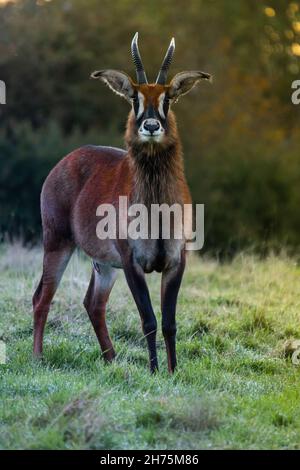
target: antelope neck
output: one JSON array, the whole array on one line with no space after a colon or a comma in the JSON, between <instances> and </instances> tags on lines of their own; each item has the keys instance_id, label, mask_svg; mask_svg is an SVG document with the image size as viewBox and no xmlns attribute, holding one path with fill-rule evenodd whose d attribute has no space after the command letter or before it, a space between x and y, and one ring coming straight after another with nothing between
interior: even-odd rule
<instances>
[{"instance_id":1,"label":"antelope neck","mask_svg":"<svg viewBox=\"0 0 300 470\"><path fill-rule=\"evenodd\" d=\"M136 203L142 203L149 207L152 204L161 204L165 203L170 204L176 203L181 203L180 196L180 192L178 187L184 178L183 162L180 150L176 144L173 144L167 148L160 148L157 144L150 145L137 148L130 148L129 155L133 171L133 180L134 184L132 196L132 200Z\"/></svg>"}]
</instances>

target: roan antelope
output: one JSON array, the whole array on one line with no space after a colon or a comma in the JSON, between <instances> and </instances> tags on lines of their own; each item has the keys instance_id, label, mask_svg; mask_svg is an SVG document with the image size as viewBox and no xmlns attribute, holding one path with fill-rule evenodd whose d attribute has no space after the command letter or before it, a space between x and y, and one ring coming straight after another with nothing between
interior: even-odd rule
<instances>
[{"instance_id":1,"label":"roan antelope","mask_svg":"<svg viewBox=\"0 0 300 470\"><path fill-rule=\"evenodd\" d=\"M176 74L170 83L166 82L167 74L175 49L175 42L172 38L155 83L148 83L137 44L138 34L132 39L131 50L136 70L137 78L136 83L124 72L113 70L94 71L91 77L102 81L131 104L125 137L127 151L115 148L89 145L77 149L61 160L49 174L44 184L41 195L41 206L44 252L43 273L33 298L34 320L34 355L38 357L42 352L44 329L50 305L61 278L75 247L79 247L93 259L93 271L84 304L100 344L104 358L110 362L116 355L107 329L105 317L108 298L115 281L117 269L122 268L141 317L143 332L146 338L149 352L150 370L155 371L158 367L156 347L157 322L152 306L144 274L154 271L162 272L161 296L162 330L166 346L169 372L173 372L176 365L176 352L175 348L176 326L175 317L177 298L185 266L185 239L163 239L160 234L157 239L143 239L121 238L100 240L96 234L97 217L96 213L98 205L111 203L117 209L119 196L127 196L130 204L141 203L150 208L151 204L191 204L191 199L184 173L182 151L174 114L169 108L182 95L188 92L200 80L210 80L210 75L200 71L189 71Z\"/></svg>"}]
</instances>

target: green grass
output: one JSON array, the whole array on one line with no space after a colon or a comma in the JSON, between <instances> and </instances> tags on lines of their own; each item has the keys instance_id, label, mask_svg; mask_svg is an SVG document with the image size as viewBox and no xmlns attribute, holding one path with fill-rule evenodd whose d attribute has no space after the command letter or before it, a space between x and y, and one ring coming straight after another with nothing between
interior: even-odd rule
<instances>
[{"instance_id":1,"label":"green grass","mask_svg":"<svg viewBox=\"0 0 300 470\"><path fill-rule=\"evenodd\" d=\"M0 337L7 344L7 363L0 366L0 449L200 449L204 448L265 449L300 448L300 371L285 350L287 340L300 339L300 269L296 262L285 257L271 257L261 262L252 256L239 256L230 264L221 265L214 261L190 259L178 303L178 371L171 377L167 372L166 355L160 330L158 337L160 372L152 377L148 372L147 353L141 331L139 317L121 272L111 295L108 310L108 324L117 353L117 360L111 365L105 365L100 355L97 342L82 304L91 269L89 261L75 254L54 300L46 330L43 363L36 363L32 358L32 327L31 296L40 276L41 252L38 248L29 252L16 245L0 247ZM159 320L159 275L148 276L154 306Z\"/></svg>"}]
</instances>

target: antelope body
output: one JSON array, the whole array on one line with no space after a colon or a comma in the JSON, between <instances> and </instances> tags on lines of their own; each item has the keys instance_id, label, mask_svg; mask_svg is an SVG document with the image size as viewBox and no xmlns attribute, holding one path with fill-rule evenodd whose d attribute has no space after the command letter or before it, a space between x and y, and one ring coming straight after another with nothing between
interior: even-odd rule
<instances>
[{"instance_id":1,"label":"antelope body","mask_svg":"<svg viewBox=\"0 0 300 470\"><path fill-rule=\"evenodd\" d=\"M174 114L169 108L171 103L177 100L179 96L186 93L201 79L210 79L210 75L202 72L182 72L176 75L170 83L166 85L166 74L174 52L175 45L172 39L155 83L148 84L138 48L136 34L132 42L131 49L136 68L137 83L123 72L112 70L95 71L91 76L104 82L114 91L131 103L132 108L129 114L125 138L127 150L89 145L75 150L59 162L46 179L41 193L41 206L44 250L43 273L33 298L34 318L34 354L39 357L42 352L43 334L50 304L69 260L76 246L82 249L93 261L93 271L84 304L100 344L105 359L110 362L116 355L107 329L105 317L106 305L119 268L123 269L142 321L143 332L147 340L150 368L153 373L158 367L156 349L157 322L153 311L144 273L155 271L162 273L161 294L162 330L166 345L169 371L173 372L176 365L176 353L175 348L176 326L175 318L177 297L185 266L185 239L164 239L160 236L156 239L143 239L121 238L100 240L96 235L97 207L101 204L111 204L118 210L119 196L127 196L129 204L142 203L149 208L153 204L188 204L192 202L184 174L182 154Z\"/></svg>"}]
</instances>

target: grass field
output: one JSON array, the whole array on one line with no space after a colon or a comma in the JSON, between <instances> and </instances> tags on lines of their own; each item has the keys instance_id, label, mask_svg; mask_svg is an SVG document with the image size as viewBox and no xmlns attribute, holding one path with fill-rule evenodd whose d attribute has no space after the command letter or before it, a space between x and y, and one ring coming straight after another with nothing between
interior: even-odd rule
<instances>
[{"instance_id":1,"label":"grass field","mask_svg":"<svg viewBox=\"0 0 300 470\"><path fill-rule=\"evenodd\" d=\"M97 342L82 304L91 269L90 262L79 255L75 255L54 300L46 330L43 363L32 361L32 328L31 295L39 279L42 256L40 249L29 251L15 245L0 247L0 337L7 345L7 363L0 366L0 448L5 449L200 449L204 448L247 449L265 449L300 448L300 369L292 363L286 341L300 338L300 269L296 262L284 257L260 261L250 256L238 256L232 264L219 265L216 261L191 259L188 265L178 305L178 369L174 376L168 375L164 345L160 330L158 336L160 373L150 377L147 367L147 354L141 332L139 317L121 272L111 295L108 311L108 324L117 352L117 360L106 366L100 356ZM148 276L153 302L159 319L159 275Z\"/></svg>"}]
</instances>

